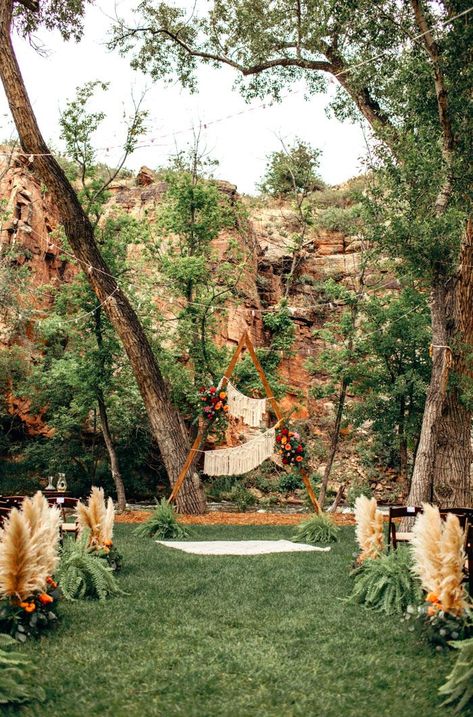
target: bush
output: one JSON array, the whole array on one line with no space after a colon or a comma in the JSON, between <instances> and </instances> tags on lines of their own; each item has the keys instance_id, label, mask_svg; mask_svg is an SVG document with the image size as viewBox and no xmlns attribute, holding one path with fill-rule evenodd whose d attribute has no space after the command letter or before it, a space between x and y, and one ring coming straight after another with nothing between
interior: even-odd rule
<instances>
[{"instance_id":1,"label":"bush","mask_svg":"<svg viewBox=\"0 0 473 717\"><path fill-rule=\"evenodd\" d=\"M372 491L368 483L355 483L348 489L347 494L347 501L350 507L354 507L357 498L362 495L368 497L366 498L371 498L373 495Z\"/></svg>"},{"instance_id":2,"label":"bush","mask_svg":"<svg viewBox=\"0 0 473 717\"><path fill-rule=\"evenodd\" d=\"M296 471L285 473L285 472L280 476L278 487L281 492L286 492L286 493L295 491L296 489L303 488L304 486L300 473Z\"/></svg>"},{"instance_id":3,"label":"bush","mask_svg":"<svg viewBox=\"0 0 473 717\"><path fill-rule=\"evenodd\" d=\"M135 535L142 537L154 537L160 540L174 540L186 539L189 535L189 530L178 522L176 513L174 508L164 497L155 508L149 519L144 523L138 526L134 531Z\"/></svg>"},{"instance_id":4,"label":"bush","mask_svg":"<svg viewBox=\"0 0 473 717\"><path fill-rule=\"evenodd\" d=\"M256 504L257 500L253 494L243 486L240 484L234 486L232 490L228 495L229 499L236 503L237 507L241 512L245 512L248 507L252 505Z\"/></svg>"},{"instance_id":5,"label":"bush","mask_svg":"<svg viewBox=\"0 0 473 717\"><path fill-rule=\"evenodd\" d=\"M57 577L62 593L66 599L71 600L89 598L103 600L109 597L123 593L119 587L112 570L104 559L98 556L97 552L87 547L88 531L84 530L77 542L71 539L65 541L57 573Z\"/></svg>"},{"instance_id":6,"label":"bush","mask_svg":"<svg viewBox=\"0 0 473 717\"><path fill-rule=\"evenodd\" d=\"M36 671L32 666L30 659L26 656L12 650L11 648L17 644L13 638L4 634L0 634L0 705L17 704L28 702L34 700L44 701L45 697L45 693L42 687L36 685L34 679Z\"/></svg>"},{"instance_id":7,"label":"bush","mask_svg":"<svg viewBox=\"0 0 473 717\"><path fill-rule=\"evenodd\" d=\"M454 702L458 702L455 711L458 712L467 706L473 699L473 637L467 640L457 641L450 643L453 648L460 650L454 666L447 678L447 682L439 689L440 694L447 695L447 699L442 704L446 705Z\"/></svg>"},{"instance_id":8,"label":"bush","mask_svg":"<svg viewBox=\"0 0 473 717\"><path fill-rule=\"evenodd\" d=\"M419 582L412 572L412 559L409 550L403 547L381 554L377 559L366 559L356 571L354 588L349 600L389 614L404 614L408 607L419 603L422 599L422 591Z\"/></svg>"},{"instance_id":9,"label":"bush","mask_svg":"<svg viewBox=\"0 0 473 717\"><path fill-rule=\"evenodd\" d=\"M333 520L327 513L321 513L311 518L300 525L292 539L295 542L302 542L311 544L337 542L340 528L333 522Z\"/></svg>"}]
</instances>

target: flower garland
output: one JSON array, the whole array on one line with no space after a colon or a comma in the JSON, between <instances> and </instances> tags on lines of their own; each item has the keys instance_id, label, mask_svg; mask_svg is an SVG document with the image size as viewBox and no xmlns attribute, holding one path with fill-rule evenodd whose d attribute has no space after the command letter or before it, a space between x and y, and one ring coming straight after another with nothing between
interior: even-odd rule
<instances>
[{"instance_id":1,"label":"flower garland","mask_svg":"<svg viewBox=\"0 0 473 717\"><path fill-rule=\"evenodd\" d=\"M284 465L294 466L300 469L302 468L305 458L305 447L299 433L292 431L284 427L276 435L276 442L278 445L278 452L282 457L282 461Z\"/></svg>"}]
</instances>

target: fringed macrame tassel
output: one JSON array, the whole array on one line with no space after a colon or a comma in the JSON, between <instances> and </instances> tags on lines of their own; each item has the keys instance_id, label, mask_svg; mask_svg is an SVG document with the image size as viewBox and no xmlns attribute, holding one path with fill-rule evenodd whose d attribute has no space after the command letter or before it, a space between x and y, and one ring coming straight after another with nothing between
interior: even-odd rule
<instances>
[{"instance_id":1,"label":"fringed macrame tassel","mask_svg":"<svg viewBox=\"0 0 473 717\"><path fill-rule=\"evenodd\" d=\"M244 423L252 427L259 427L266 411L266 399L257 399L246 396L242 393L228 381L227 390L229 411L231 415L243 419Z\"/></svg>"},{"instance_id":2,"label":"fringed macrame tassel","mask_svg":"<svg viewBox=\"0 0 473 717\"><path fill-rule=\"evenodd\" d=\"M275 434L275 429L273 428L266 431L254 439L240 446L223 449L212 450L204 452L204 473L210 476L229 475L240 475L248 472L260 465L263 461L272 456L274 452Z\"/></svg>"}]
</instances>

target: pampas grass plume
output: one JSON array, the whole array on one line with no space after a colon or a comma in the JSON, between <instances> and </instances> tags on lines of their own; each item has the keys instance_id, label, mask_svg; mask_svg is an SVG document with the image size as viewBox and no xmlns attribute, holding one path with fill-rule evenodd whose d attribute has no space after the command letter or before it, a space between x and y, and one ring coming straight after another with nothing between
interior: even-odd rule
<instances>
[{"instance_id":1,"label":"pampas grass plume","mask_svg":"<svg viewBox=\"0 0 473 717\"><path fill-rule=\"evenodd\" d=\"M356 538L361 551L356 561L360 563L369 558L375 558L384 550L383 520L383 516L377 509L377 503L375 498L369 499L362 495L357 497L355 504L356 534Z\"/></svg>"},{"instance_id":2,"label":"pampas grass plume","mask_svg":"<svg viewBox=\"0 0 473 717\"><path fill-rule=\"evenodd\" d=\"M444 524L441 541L439 547L439 554L441 561L441 578L438 596L443 609L454 615L461 615L466 607L465 592L462 584L463 576L463 566L465 561L464 542L464 532L456 515L449 513Z\"/></svg>"},{"instance_id":3,"label":"pampas grass plume","mask_svg":"<svg viewBox=\"0 0 473 717\"><path fill-rule=\"evenodd\" d=\"M439 549L442 537L442 522L438 507L423 503L423 513L418 515L413 528L413 536L411 542L414 559L413 569L419 578L423 587L427 592L438 596L442 579L442 560Z\"/></svg>"}]
</instances>

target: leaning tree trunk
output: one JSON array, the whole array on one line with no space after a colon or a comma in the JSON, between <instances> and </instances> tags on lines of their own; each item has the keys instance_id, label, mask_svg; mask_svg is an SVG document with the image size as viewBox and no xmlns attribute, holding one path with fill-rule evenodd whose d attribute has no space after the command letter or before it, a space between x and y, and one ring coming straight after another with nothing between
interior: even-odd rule
<instances>
[{"instance_id":1,"label":"leaning tree trunk","mask_svg":"<svg viewBox=\"0 0 473 717\"><path fill-rule=\"evenodd\" d=\"M171 403L167 388L144 331L133 308L111 274L98 249L91 224L80 203L74 190L44 141L36 121L16 58L10 36L13 4L13 0L0 0L0 73L5 91L18 133L22 149L28 155L33 155L35 172L48 188L58 208L67 238L78 261L84 270L91 286L105 310L127 353L148 415L152 432L156 440L172 486L185 460L189 445L188 436L182 419ZM186 484L177 501L177 509L183 512L200 513L205 511L205 497L201 483L193 476L187 479Z\"/></svg>"},{"instance_id":2,"label":"leaning tree trunk","mask_svg":"<svg viewBox=\"0 0 473 717\"><path fill-rule=\"evenodd\" d=\"M412 505L418 505L423 501L433 501L445 507L472 505L472 489L470 477L470 467L472 459L471 440L471 429L472 413L461 395L465 380L472 380L471 354L473 343L473 275L470 268L473 262L473 223L469 221L465 232L458 273L447 281L442 277L437 277L433 288L431 305L432 317L432 375L426 401L422 427L408 501Z\"/></svg>"}]
</instances>

